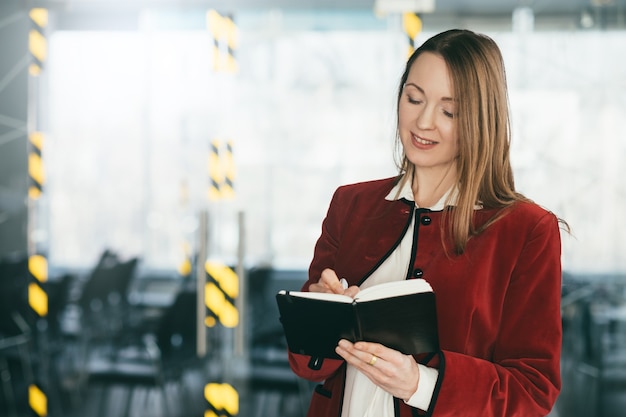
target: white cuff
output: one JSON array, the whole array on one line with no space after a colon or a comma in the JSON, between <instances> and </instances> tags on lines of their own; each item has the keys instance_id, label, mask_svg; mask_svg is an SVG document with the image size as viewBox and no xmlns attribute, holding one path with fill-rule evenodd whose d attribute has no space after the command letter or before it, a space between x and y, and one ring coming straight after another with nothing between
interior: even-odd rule
<instances>
[{"instance_id":1,"label":"white cuff","mask_svg":"<svg viewBox=\"0 0 626 417\"><path fill-rule=\"evenodd\" d=\"M425 365L418 364L420 374L418 387L415 393L405 403L412 407L427 411L430 405L434 392L439 373L437 369L424 366Z\"/></svg>"}]
</instances>

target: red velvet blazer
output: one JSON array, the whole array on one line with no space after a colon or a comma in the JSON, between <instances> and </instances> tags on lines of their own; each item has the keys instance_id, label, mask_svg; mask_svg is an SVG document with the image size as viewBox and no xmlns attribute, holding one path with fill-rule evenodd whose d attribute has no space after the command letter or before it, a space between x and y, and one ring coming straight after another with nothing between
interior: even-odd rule
<instances>
[{"instance_id":1,"label":"red velvet blazer","mask_svg":"<svg viewBox=\"0 0 626 417\"><path fill-rule=\"evenodd\" d=\"M471 238L463 255L446 255L442 247L440 228L442 211L417 210L416 242L412 265L405 278L422 277L430 283L436 293L441 351L434 356L415 358L439 370L439 377L428 414L437 417L525 417L544 416L549 413L560 390L560 353L562 332L560 309L561 285L561 244L557 217L532 203L517 203L500 219L479 236ZM395 184L395 178L339 187L334 194L317 243L304 290L318 280L323 269L332 268L352 285L362 283L398 245L412 218L414 203L405 200L389 201L384 199ZM290 353L290 364L295 374L313 381L325 381L316 387L307 416L340 416L345 376L345 361L327 359L314 365L310 357ZM395 399L396 415L409 416L425 414ZM496 214L498 210L482 209L475 212L476 223L480 225Z\"/></svg>"}]
</instances>

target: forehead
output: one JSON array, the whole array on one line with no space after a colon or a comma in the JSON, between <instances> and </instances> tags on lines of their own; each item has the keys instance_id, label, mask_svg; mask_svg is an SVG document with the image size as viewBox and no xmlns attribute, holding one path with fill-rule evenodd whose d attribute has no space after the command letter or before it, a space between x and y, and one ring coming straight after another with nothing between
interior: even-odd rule
<instances>
[{"instance_id":1,"label":"forehead","mask_svg":"<svg viewBox=\"0 0 626 417\"><path fill-rule=\"evenodd\" d=\"M416 59L411 66L406 83L413 84L423 90L424 92L447 97L452 97L453 90L453 86L447 64L444 59L440 55L430 52L422 52Z\"/></svg>"}]
</instances>

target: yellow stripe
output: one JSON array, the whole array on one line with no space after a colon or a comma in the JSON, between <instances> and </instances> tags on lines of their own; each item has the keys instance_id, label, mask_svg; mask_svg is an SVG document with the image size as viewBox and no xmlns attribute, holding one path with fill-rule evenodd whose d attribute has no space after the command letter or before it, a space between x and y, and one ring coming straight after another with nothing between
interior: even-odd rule
<instances>
[{"instance_id":1,"label":"yellow stripe","mask_svg":"<svg viewBox=\"0 0 626 417\"><path fill-rule=\"evenodd\" d=\"M239 282L237 274L228 266L215 262L207 261L205 265L206 272L218 283L220 287L229 297L234 298L238 296L239 286Z\"/></svg>"},{"instance_id":2,"label":"yellow stripe","mask_svg":"<svg viewBox=\"0 0 626 417\"><path fill-rule=\"evenodd\" d=\"M44 135L40 132L33 132L29 134L29 141L32 148L28 158L29 158L29 175L35 183L29 189L29 197L36 199L41 195L41 191L43 184L45 181L45 173L41 156L41 152L44 144ZM40 72L40 68L35 65L35 68L38 68L37 72Z\"/></svg>"},{"instance_id":3,"label":"yellow stripe","mask_svg":"<svg viewBox=\"0 0 626 417\"><path fill-rule=\"evenodd\" d=\"M230 73L234 73L238 72L238 64L234 56L234 52L238 46L238 31L236 26L234 22L229 16L224 19L224 28L226 32L227 47L228 53L226 57L226 66L225 70Z\"/></svg>"},{"instance_id":4,"label":"yellow stripe","mask_svg":"<svg viewBox=\"0 0 626 417\"><path fill-rule=\"evenodd\" d=\"M29 304L34 311L41 317L46 316L48 312L48 297L46 293L38 284L34 283L30 283L28 287L28 298Z\"/></svg>"},{"instance_id":5,"label":"yellow stripe","mask_svg":"<svg viewBox=\"0 0 626 417\"><path fill-rule=\"evenodd\" d=\"M214 39L219 39L224 27L223 20L222 16L215 10L212 9L207 12L207 25Z\"/></svg>"},{"instance_id":6,"label":"yellow stripe","mask_svg":"<svg viewBox=\"0 0 626 417\"><path fill-rule=\"evenodd\" d=\"M239 318L237 309L227 300L223 292L212 282L205 285L205 305L218 317L220 321L225 327L232 328L238 325ZM210 327L210 321L207 325Z\"/></svg>"},{"instance_id":7,"label":"yellow stripe","mask_svg":"<svg viewBox=\"0 0 626 417\"><path fill-rule=\"evenodd\" d=\"M29 140L32 145L40 151L42 150L44 142L44 136L42 132L33 132L29 134Z\"/></svg>"},{"instance_id":8,"label":"yellow stripe","mask_svg":"<svg viewBox=\"0 0 626 417\"><path fill-rule=\"evenodd\" d=\"M223 21L224 25L224 29L227 34L227 41L228 47L232 50L237 49L238 45L238 31L236 26L233 20L229 17L225 17Z\"/></svg>"},{"instance_id":9,"label":"yellow stripe","mask_svg":"<svg viewBox=\"0 0 626 417\"><path fill-rule=\"evenodd\" d=\"M226 383L221 384L217 383L210 383L205 386L204 391L205 398L212 407L217 411L225 411L232 416L238 414L239 410L239 397L237 391L230 385ZM205 415L211 411L207 411ZM207 414L210 416L213 414Z\"/></svg>"},{"instance_id":10,"label":"yellow stripe","mask_svg":"<svg viewBox=\"0 0 626 417\"><path fill-rule=\"evenodd\" d=\"M205 304L208 309L219 318L220 321L225 327L232 328L237 326L239 321L238 309L225 297L224 293L214 282L210 282L205 285ZM213 327L210 321L208 322L204 321L209 327Z\"/></svg>"},{"instance_id":11,"label":"yellow stripe","mask_svg":"<svg viewBox=\"0 0 626 417\"><path fill-rule=\"evenodd\" d=\"M43 28L47 26L48 22L48 10L44 8L34 8L30 10L29 15L35 24L41 28Z\"/></svg>"},{"instance_id":12,"label":"yellow stripe","mask_svg":"<svg viewBox=\"0 0 626 417\"><path fill-rule=\"evenodd\" d=\"M178 268L178 272L181 276L185 277L189 275L191 273L192 269L192 265L190 259L184 259L180 264Z\"/></svg>"},{"instance_id":13,"label":"yellow stripe","mask_svg":"<svg viewBox=\"0 0 626 417\"><path fill-rule=\"evenodd\" d=\"M29 258L28 263L28 269L32 276L36 278L39 282L43 283L47 281L48 277L48 266L47 261L45 257L41 255L34 255Z\"/></svg>"},{"instance_id":14,"label":"yellow stripe","mask_svg":"<svg viewBox=\"0 0 626 417\"><path fill-rule=\"evenodd\" d=\"M239 320L239 316L238 311L234 305L227 302L222 305L222 310L219 317L220 321L224 327L231 328L237 327Z\"/></svg>"},{"instance_id":15,"label":"yellow stripe","mask_svg":"<svg viewBox=\"0 0 626 417\"><path fill-rule=\"evenodd\" d=\"M209 10L207 13L207 26L210 31L213 38L213 70L217 72L221 71L222 67L219 41L223 32L224 25L222 16L214 10Z\"/></svg>"},{"instance_id":16,"label":"yellow stripe","mask_svg":"<svg viewBox=\"0 0 626 417\"><path fill-rule=\"evenodd\" d=\"M219 316L224 306L227 302L224 295L220 290L213 282L205 284L205 303L208 308L214 313Z\"/></svg>"},{"instance_id":17,"label":"yellow stripe","mask_svg":"<svg viewBox=\"0 0 626 417\"><path fill-rule=\"evenodd\" d=\"M35 186L30 186L28 192L28 197L33 200L35 200L41 197L42 193L40 189Z\"/></svg>"},{"instance_id":18,"label":"yellow stripe","mask_svg":"<svg viewBox=\"0 0 626 417\"><path fill-rule=\"evenodd\" d=\"M234 22L230 17L220 15L216 10L208 10L206 20L207 26L213 38L213 69L217 72L224 71L232 73L238 72L238 64L234 56L234 52L238 47L239 40L237 27ZM220 44L226 41L226 54L222 53Z\"/></svg>"},{"instance_id":19,"label":"yellow stripe","mask_svg":"<svg viewBox=\"0 0 626 417\"><path fill-rule=\"evenodd\" d=\"M40 186L44 184L45 180L45 174L42 160L40 156L34 153L30 153L28 157L28 164L29 176Z\"/></svg>"},{"instance_id":20,"label":"yellow stripe","mask_svg":"<svg viewBox=\"0 0 626 417\"><path fill-rule=\"evenodd\" d=\"M45 394L35 385L31 384L28 391L29 401L30 406L37 415L42 417L47 415L47 398Z\"/></svg>"},{"instance_id":21,"label":"yellow stripe","mask_svg":"<svg viewBox=\"0 0 626 417\"><path fill-rule=\"evenodd\" d=\"M415 39L417 35L421 32L422 28L422 22L420 18L414 13L403 13L403 24L404 30L411 39Z\"/></svg>"},{"instance_id":22,"label":"yellow stripe","mask_svg":"<svg viewBox=\"0 0 626 417\"><path fill-rule=\"evenodd\" d=\"M31 29L29 33L29 49L30 51L36 59L43 63L47 56L47 42L45 38L41 33L34 29Z\"/></svg>"}]
</instances>

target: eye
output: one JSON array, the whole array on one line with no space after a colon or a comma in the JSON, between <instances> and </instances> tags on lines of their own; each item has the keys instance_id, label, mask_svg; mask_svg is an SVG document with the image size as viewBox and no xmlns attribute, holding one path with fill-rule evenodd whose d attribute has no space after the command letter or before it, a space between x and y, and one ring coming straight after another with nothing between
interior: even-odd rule
<instances>
[{"instance_id":1,"label":"eye","mask_svg":"<svg viewBox=\"0 0 626 417\"><path fill-rule=\"evenodd\" d=\"M443 114L447 117L452 118L454 118L454 114L453 113L446 110L443 110Z\"/></svg>"},{"instance_id":2,"label":"eye","mask_svg":"<svg viewBox=\"0 0 626 417\"><path fill-rule=\"evenodd\" d=\"M422 100L414 98L411 98L413 97L407 95L407 101L411 104L421 104L422 102Z\"/></svg>"}]
</instances>

